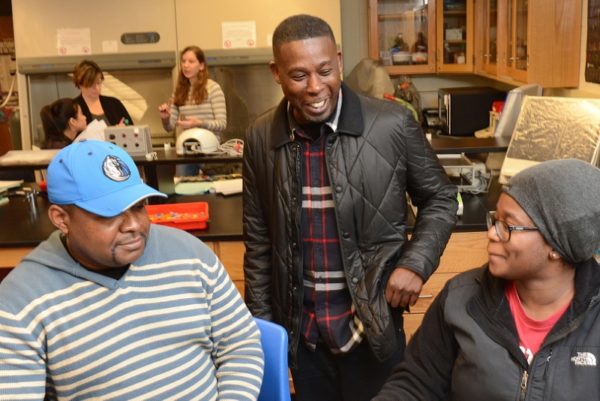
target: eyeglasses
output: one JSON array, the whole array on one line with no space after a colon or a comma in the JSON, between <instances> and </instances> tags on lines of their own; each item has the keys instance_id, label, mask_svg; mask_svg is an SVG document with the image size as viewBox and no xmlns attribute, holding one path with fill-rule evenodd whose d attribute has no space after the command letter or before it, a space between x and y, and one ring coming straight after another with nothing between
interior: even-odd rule
<instances>
[{"instance_id":1,"label":"eyeglasses","mask_svg":"<svg viewBox=\"0 0 600 401\"><path fill-rule=\"evenodd\" d=\"M539 231L539 228L535 227L531 227L508 225L506 222L496 219L495 212L488 212L486 217L488 230L493 226L494 226L497 235L501 242L506 242L510 241L512 231Z\"/></svg>"}]
</instances>

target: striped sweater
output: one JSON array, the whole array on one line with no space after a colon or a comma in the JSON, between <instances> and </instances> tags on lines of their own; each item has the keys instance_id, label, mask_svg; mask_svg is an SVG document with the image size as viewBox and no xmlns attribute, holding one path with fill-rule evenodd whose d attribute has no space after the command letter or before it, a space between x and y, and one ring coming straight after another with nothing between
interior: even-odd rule
<instances>
[{"instance_id":1,"label":"striped sweater","mask_svg":"<svg viewBox=\"0 0 600 401\"><path fill-rule=\"evenodd\" d=\"M225 96L219 84L208 78L207 85L208 97L200 104L195 104L191 96L191 90L185 105L179 107L171 103L170 112L170 118L164 125L165 130L172 131L175 129L177 120L182 116L189 118L197 118L203 121L203 125L199 128L204 128L210 130L220 137L220 132L226 129L227 123L227 118Z\"/></svg>"},{"instance_id":2,"label":"striped sweater","mask_svg":"<svg viewBox=\"0 0 600 401\"><path fill-rule=\"evenodd\" d=\"M207 246L186 232L152 224L145 253L117 280L84 269L68 255L56 231L27 256L0 285L0 400L44 400L45 394L49 400L255 400L260 389L263 371L263 356L257 327L221 263Z\"/></svg>"}]
</instances>

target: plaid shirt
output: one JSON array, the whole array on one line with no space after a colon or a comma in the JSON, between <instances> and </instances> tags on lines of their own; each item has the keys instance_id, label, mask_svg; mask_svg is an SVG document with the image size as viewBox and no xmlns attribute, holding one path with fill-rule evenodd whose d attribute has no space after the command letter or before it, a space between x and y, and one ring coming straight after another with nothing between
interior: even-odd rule
<instances>
[{"instance_id":1,"label":"plaid shirt","mask_svg":"<svg viewBox=\"0 0 600 401\"><path fill-rule=\"evenodd\" d=\"M325 154L328 135L335 130L340 106L332 121L319 126L305 127L292 126L293 133L301 144L302 158L302 216L301 223L302 235L304 304L301 329L306 345L314 349L319 341L324 342L333 353L345 353L351 350L363 340L363 327L357 316L348 288L343 267L333 199L326 164Z\"/></svg>"}]
</instances>

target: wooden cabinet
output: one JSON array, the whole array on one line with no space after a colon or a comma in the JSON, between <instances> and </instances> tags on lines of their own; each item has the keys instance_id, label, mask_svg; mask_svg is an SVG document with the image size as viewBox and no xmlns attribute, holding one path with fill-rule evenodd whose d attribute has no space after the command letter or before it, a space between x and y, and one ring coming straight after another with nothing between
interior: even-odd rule
<instances>
[{"instance_id":1,"label":"wooden cabinet","mask_svg":"<svg viewBox=\"0 0 600 401\"><path fill-rule=\"evenodd\" d=\"M498 55L498 24L500 17L498 6L498 0L481 0L476 2L475 9L475 30L478 34L476 37L480 40L475 40L475 71L493 75L497 75Z\"/></svg>"},{"instance_id":2,"label":"wooden cabinet","mask_svg":"<svg viewBox=\"0 0 600 401\"><path fill-rule=\"evenodd\" d=\"M476 0L476 36L479 40L476 44L476 63L475 72L496 79L512 84L536 83L546 88L555 87L576 87L579 83L580 36L582 19L582 0Z\"/></svg>"},{"instance_id":3,"label":"wooden cabinet","mask_svg":"<svg viewBox=\"0 0 600 401\"><path fill-rule=\"evenodd\" d=\"M223 264L239 292L243 295L244 291L243 258L245 249L243 241L205 241L205 244L211 248L219 258ZM22 258L34 249L34 247L16 247L14 248L0 248L0 281L20 262Z\"/></svg>"},{"instance_id":4,"label":"wooden cabinet","mask_svg":"<svg viewBox=\"0 0 600 401\"><path fill-rule=\"evenodd\" d=\"M436 2L432 0L369 0L368 16L369 34L369 56L373 59L381 61L390 75L434 73L436 68L435 60L436 42L435 10ZM394 49L396 40L399 34L406 45L406 49Z\"/></svg>"},{"instance_id":5,"label":"wooden cabinet","mask_svg":"<svg viewBox=\"0 0 600 401\"><path fill-rule=\"evenodd\" d=\"M464 271L481 266L487 261L487 232L482 231L480 232L457 232L453 233L443 254L438 268L424 286L418 301L411 309L410 313L405 313L404 318L404 327L408 341L420 325L425 312L442 289L447 281L456 275Z\"/></svg>"},{"instance_id":6,"label":"wooden cabinet","mask_svg":"<svg viewBox=\"0 0 600 401\"><path fill-rule=\"evenodd\" d=\"M243 241L220 241L212 243L213 249L221 261L242 297L244 296L244 283L243 260L245 249Z\"/></svg>"},{"instance_id":7,"label":"wooden cabinet","mask_svg":"<svg viewBox=\"0 0 600 401\"><path fill-rule=\"evenodd\" d=\"M35 247L15 247L13 248L0 248L0 281L2 281L7 274L22 260L22 258L32 251Z\"/></svg>"},{"instance_id":8,"label":"wooden cabinet","mask_svg":"<svg viewBox=\"0 0 600 401\"><path fill-rule=\"evenodd\" d=\"M439 72L458 73L473 71L473 0L369 0L369 54L371 58L381 61L390 75L409 74L422 74ZM408 50L399 50L395 40L399 35L408 46Z\"/></svg>"},{"instance_id":9,"label":"wooden cabinet","mask_svg":"<svg viewBox=\"0 0 600 401\"><path fill-rule=\"evenodd\" d=\"M440 265L424 286L419 299L410 312L405 314L404 325L408 340L418 328L427 309L442 289L447 280L459 273L483 265L487 260L487 232L454 232L451 237L441 259ZM244 280L243 267L244 245L242 241L216 241L212 242L205 242L215 253L220 259L239 292L244 296ZM23 256L30 252L32 248L0 248L0 272L4 271L8 272L12 267L16 266Z\"/></svg>"},{"instance_id":10,"label":"wooden cabinet","mask_svg":"<svg viewBox=\"0 0 600 401\"><path fill-rule=\"evenodd\" d=\"M461 73L473 71L473 46L474 42L473 37L473 10L474 6L472 0L438 0L436 19L437 29L437 72L444 72Z\"/></svg>"}]
</instances>

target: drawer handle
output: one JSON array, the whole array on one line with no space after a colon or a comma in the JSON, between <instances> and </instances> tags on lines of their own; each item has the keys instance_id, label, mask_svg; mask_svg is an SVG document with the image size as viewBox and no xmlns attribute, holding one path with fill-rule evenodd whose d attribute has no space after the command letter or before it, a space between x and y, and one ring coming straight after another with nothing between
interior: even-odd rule
<instances>
[{"instance_id":1,"label":"drawer handle","mask_svg":"<svg viewBox=\"0 0 600 401\"><path fill-rule=\"evenodd\" d=\"M421 294L417 297L420 298L433 298L433 295L431 294Z\"/></svg>"}]
</instances>

